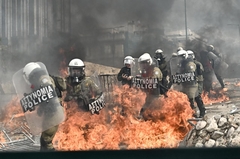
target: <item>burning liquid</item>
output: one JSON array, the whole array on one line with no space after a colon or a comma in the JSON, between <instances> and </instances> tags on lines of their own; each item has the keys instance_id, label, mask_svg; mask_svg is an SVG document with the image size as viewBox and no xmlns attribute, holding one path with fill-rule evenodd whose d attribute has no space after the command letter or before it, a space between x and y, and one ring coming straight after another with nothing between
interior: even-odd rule
<instances>
[{"instance_id":1,"label":"burning liquid","mask_svg":"<svg viewBox=\"0 0 240 159\"><path fill-rule=\"evenodd\" d=\"M146 95L144 92L136 89L116 86L112 94L112 100L107 102L107 106L102 110L101 110L99 115L93 115L89 112L84 112L80 110L75 102L63 104L66 109L66 119L59 127L59 129L54 139L54 145L56 149L68 151L81 150L103 150L136 149L159 148L170 148L177 147L180 141L182 141L191 128L191 126L187 121L187 119L192 118L193 111L190 107L187 96L182 93L172 90L167 93L167 97L160 97L154 100L144 114L146 119L147 120L138 120L137 117L141 108L145 101ZM1 119L1 123L3 123L6 130L14 130L22 125L22 122L26 123L18 98L14 97L7 106L4 115ZM0 134L0 141L5 143L5 136L2 131ZM219 91L219 94L225 97L224 92ZM217 99L222 101L222 98L218 99L217 97L221 97L216 95L216 100Z\"/></svg>"},{"instance_id":2,"label":"burning liquid","mask_svg":"<svg viewBox=\"0 0 240 159\"><path fill-rule=\"evenodd\" d=\"M170 148L177 147L180 141L182 141L185 136L189 131L191 127L187 120L192 117L193 112L188 101L187 95L171 90L167 94L168 97L160 97L154 100L144 114L147 118L147 121L138 120L137 117L141 108L145 101L146 94L139 90L133 88L121 87L114 87L113 100L106 105L105 109L101 110L99 115L93 115L89 112L83 112L79 110L76 103L67 103L66 116L67 116L65 122L61 124L54 140L55 147L59 150L71 151L78 150L102 150L107 149L111 150L126 149L131 149L164 148Z\"/></svg>"},{"instance_id":3,"label":"burning liquid","mask_svg":"<svg viewBox=\"0 0 240 159\"><path fill-rule=\"evenodd\" d=\"M204 104L207 105L209 104L222 102L230 100L229 99L229 98L226 94L226 90L223 89L219 90L215 89L214 91L210 91L210 94L206 93L203 93L201 96Z\"/></svg>"}]
</instances>

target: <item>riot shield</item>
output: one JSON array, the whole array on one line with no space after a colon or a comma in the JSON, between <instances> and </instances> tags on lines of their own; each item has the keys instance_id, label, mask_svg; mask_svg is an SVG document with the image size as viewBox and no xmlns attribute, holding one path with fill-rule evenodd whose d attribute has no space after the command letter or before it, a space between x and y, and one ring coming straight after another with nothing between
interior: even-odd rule
<instances>
[{"instance_id":1,"label":"riot shield","mask_svg":"<svg viewBox=\"0 0 240 159\"><path fill-rule=\"evenodd\" d=\"M93 74L89 77L93 83L94 86L90 86L92 87L88 89L90 90L94 89L97 91L91 91L92 93L96 92L95 94L92 94L92 96L97 96L96 100L92 101L90 101L88 105L89 107L89 111L93 114L99 114L100 110L102 110L105 106L106 105L105 102L105 95L103 91L102 90L101 85L98 74L97 73L96 71L94 74ZM101 92L99 95L97 92Z\"/></svg>"},{"instance_id":2,"label":"riot shield","mask_svg":"<svg viewBox=\"0 0 240 159\"><path fill-rule=\"evenodd\" d=\"M172 89L180 91L181 89L181 85L175 83L175 81L173 79L174 75L178 74L180 71L180 58L176 56L174 56L170 58L169 63L170 76L169 77L170 85Z\"/></svg>"},{"instance_id":3,"label":"riot shield","mask_svg":"<svg viewBox=\"0 0 240 159\"><path fill-rule=\"evenodd\" d=\"M212 52L209 52L208 54L208 58L214 61L213 66L214 70L216 74L222 75L223 72L226 71L227 68L229 67L227 63L223 61L221 57L219 57Z\"/></svg>"},{"instance_id":4,"label":"riot shield","mask_svg":"<svg viewBox=\"0 0 240 159\"><path fill-rule=\"evenodd\" d=\"M219 61L216 65L214 62L214 70L216 74L222 75L224 71L226 71L229 66L227 63L220 59L219 60Z\"/></svg>"},{"instance_id":5,"label":"riot shield","mask_svg":"<svg viewBox=\"0 0 240 159\"><path fill-rule=\"evenodd\" d=\"M175 90L181 90L181 86L179 86L180 84L189 82L187 83L195 82L196 80L196 78L195 71L191 71L184 68L183 68L182 64L183 62L187 62L187 60L183 59L181 58L183 57L173 57L170 59L170 63L171 77L170 79L172 83Z\"/></svg>"},{"instance_id":6,"label":"riot shield","mask_svg":"<svg viewBox=\"0 0 240 159\"><path fill-rule=\"evenodd\" d=\"M40 62L37 62L41 68L34 72L36 79L34 77L34 82L30 83L24 78L23 73L23 68L18 71L14 74L12 79L14 87L20 101L19 101L26 118L26 120L29 126L30 130L33 135L37 135L42 132L48 129L61 123L64 119L64 110L60 103L60 102L55 91L53 81L49 75L47 70L44 64Z\"/></svg>"},{"instance_id":7,"label":"riot shield","mask_svg":"<svg viewBox=\"0 0 240 159\"><path fill-rule=\"evenodd\" d=\"M159 68L157 67L158 65L157 60L153 59L152 65L147 68L145 68L138 63L136 66L135 70L137 70L136 73L137 74L133 74L132 83L132 87L135 88L141 89L148 92L154 92L154 94L159 94L160 92L160 83L159 78L155 75L158 74Z\"/></svg>"},{"instance_id":8,"label":"riot shield","mask_svg":"<svg viewBox=\"0 0 240 159\"><path fill-rule=\"evenodd\" d=\"M138 58L134 58L134 62L131 66L131 76L135 77L140 75L140 69L138 63Z\"/></svg>"},{"instance_id":9,"label":"riot shield","mask_svg":"<svg viewBox=\"0 0 240 159\"><path fill-rule=\"evenodd\" d=\"M175 76L176 75L181 73L181 62L182 58L180 57L175 56L177 57L171 57L170 62L169 61L171 75L170 79L172 83L172 84L176 84L177 82Z\"/></svg>"},{"instance_id":10,"label":"riot shield","mask_svg":"<svg viewBox=\"0 0 240 159\"><path fill-rule=\"evenodd\" d=\"M223 71L222 72L226 71L229 66L227 63L222 60L221 61L219 66L219 70Z\"/></svg>"}]
</instances>

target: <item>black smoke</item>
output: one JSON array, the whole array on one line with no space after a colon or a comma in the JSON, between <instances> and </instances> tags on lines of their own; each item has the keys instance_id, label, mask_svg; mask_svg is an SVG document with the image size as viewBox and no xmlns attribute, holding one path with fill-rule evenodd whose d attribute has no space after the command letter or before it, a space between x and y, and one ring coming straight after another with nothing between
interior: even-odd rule
<instances>
[{"instance_id":1,"label":"black smoke","mask_svg":"<svg viewBox=\"0 0 240 159\"><path fill-rule=\"evenodd\" d=\"M174 0L147 0L149 1L141 0L112 0L114 1L104 0L93 1L85 0L72 0L72 21L75 21L72 24L72 33L83 35L88 35L93 37L93 39L97 39L101 34L101 32L107 28L110 28L110 32L116 28L120 26L124 26L124 30L126 31L129 24L132 23L141 27L145 32L141 33L141 40L131 39L131 32L127 35L129 38L128 44L129 50L126 54L131 55L135 57L139 57L142 53L146 52L153 53L156 49L161 48L167 50L168 46L164 44L165 39L163 38L164 32L163 25L167 16L169 10L172 6ZM95 47L99 42L92 40L93 42L87 46ZM96 53L96 57L104 53L100 50ZM100 62L98 59L93 62Z\"/></svg>"},{"instance_id":2,"label":"black smoke","mask_svg":"<svg viewBox=\"0 0 240 159\"><path fill-rule=\"evenodd\" d=\"M239 19L240 13L239 9L240 7L240 1L236 0L227 0L229 1L221 0L209 0L211 1L203 0L204 1L187 0L187 13L188 27L200 36L193 40L186 43L185 48L194 50L197 54L202 50L206 49L206 45L214 45L215 51L222 54L224 60L229 64L229 68L225 73L225 77L231 78L232 77L239 77L239 70L238 72L239 63L237 59L239 58L240 46L240 17Z\"/></svg>"},{"instance_id":3,"label":"black smoke","mask_svg":"<svg viewBox=\"0 0 240 159\"><path fill-rule=\"evenodd\" d=\"M10 51L10 56L7 52L6 56L10 59L22 59L16 62L17 68L21 67L29 61L41 61L45 63L51 72L57 72L63 59L68 63L72 58L77 57L83 60L87 59L87 53L94 54L96 64L101 62L100 57L104 54L104 50L98 49L94 46L100 45L98 39L102 34L103 30L107 28L111 30L120 26L124 26L124 30L127 30L128 23L133 22L142 27L143 31L141 40L129 39L129 50L127 54L137 57L146 51L152 54L156 49L161 48L167 54L171 55L178 47L178 41L173 41L165 36L165 30L184 30L184 1L174 0L63 0L66 4L71 3L70 9L63 6L59 8L53 7L52 12L54 16L53 20L46 19L51 23L60 21L68 16L70 17L70 30L66 32L53 29L53 32L49 32L48 37L43 37L43 43L38 43L39 35L30 35L27 37L13 37L13 45L16 49ZM238 53L239 48L239 43L233 38L222 31L225 27L236 35L238 31L237 25L227 25L230 24L240 24L240 1L236 0L204 0L200 1L194 0L186 0L188 29L189 28L200 36L184 45L186 49L193 49L196 53L205 48L206 45L210 44L214 45L217 50L225 55L225 59L230 63L234 60ZM22 43L26 43L31 48L27 50L19 49L17 47ZM52 2L54 7L60 1L54 0L49 0L48 3ZM55 16L62 12L66 13L64 17ZM123 59L117 59L119 62Z\"/></svg>"}]
</instances>

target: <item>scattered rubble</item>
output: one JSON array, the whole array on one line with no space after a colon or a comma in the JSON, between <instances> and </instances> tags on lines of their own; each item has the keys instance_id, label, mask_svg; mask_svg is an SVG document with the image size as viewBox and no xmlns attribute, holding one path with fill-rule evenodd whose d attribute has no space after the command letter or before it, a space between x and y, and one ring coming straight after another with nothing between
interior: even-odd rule
<instances>
[{"instance_id":1,"label":"scattered rubble","mask_svg":"<svg viewBox=\"0 0 240 159\"><path fill-rule=\"evenodd\" d=\"M206 115L203 119L199 119L199 121L195 120L196 121L188 121L191 122L196 122L193 129L191 130L180 145L182 147L233 147L240 146L240 114L236 114L228 113L230 114L220 115L222 114L217 114L213 116L208 116Z\"/></svg>"}]
</instances>

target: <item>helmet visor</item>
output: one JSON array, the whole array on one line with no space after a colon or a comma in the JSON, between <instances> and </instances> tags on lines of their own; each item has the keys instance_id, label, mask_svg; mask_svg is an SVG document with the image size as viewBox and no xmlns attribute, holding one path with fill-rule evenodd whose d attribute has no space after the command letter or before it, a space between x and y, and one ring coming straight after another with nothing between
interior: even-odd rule
<instances>
[{"instance_id":1,"label":"helmet visor","mask_svg":"<svg viewBox=\"0 0 240 159\"><path fill-rule=\"evenodd\" d=\"M161 59L163 58L162 54L158 53L157 54L156 52L155 57Z\"/></svg>"},{"instance_id":2,"label":"helmet visor","mask_svg":"<svg viewBox=\"0 0 240 159\"><path fill-rule=\"evenodd\" d=\"M70 76L75 77L81 77L85 76L85 74L84 67L71 67L69 68L70 74Z\"/></svg>"},{"instance_id":3,"label":"helmet visor","mask_svg":"<svg viewBox=\"0 0 240 159\"><path fill-rule=\"evenodd\" d=\"M141 69L145 69L149 67L150 66L150 62L147 60L148 61L143 61L139 62L140 67Z\"/></svg>"}]
</instances>

